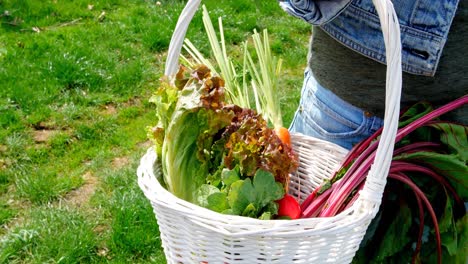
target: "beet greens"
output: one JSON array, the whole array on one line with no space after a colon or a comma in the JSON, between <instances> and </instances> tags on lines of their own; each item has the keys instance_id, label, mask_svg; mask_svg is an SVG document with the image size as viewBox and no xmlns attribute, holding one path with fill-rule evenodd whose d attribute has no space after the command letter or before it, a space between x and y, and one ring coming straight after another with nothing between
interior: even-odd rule
<instances>
[{"instance_id":1,"label":"beet greens","mask_svg":"<svg viewBox=\"0 0 468 264\"><path fill-rule=\"evenodd\" d=\"M435 110L428 104L421 102L408 109L401 114L392 161L380 210L370 227L355 258L356 263L373 261L391 263L409 262L416 263L424 262L451 263L458 263L468 257L466 250L468 239L467 217L464 202L468 200L468 143L467 139L468 129L467 125L444 121L437 119L442 115L459 107L465 106L468 101L468 96L464 96ZM358 198L376 154L377 147L382 128L372 136L356 145L345 158L340 169L330 180L326 181L301 203L302 217L327 217L334 216L350 206Z\"/></svg>"}]
</instances>

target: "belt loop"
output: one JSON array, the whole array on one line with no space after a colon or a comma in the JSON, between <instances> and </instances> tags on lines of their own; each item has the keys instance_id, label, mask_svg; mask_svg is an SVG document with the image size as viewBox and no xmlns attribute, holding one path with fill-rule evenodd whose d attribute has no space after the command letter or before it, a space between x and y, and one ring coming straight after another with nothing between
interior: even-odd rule
<instances>
[{"instance_id":1,"label":"belt loop","mask_svg":"<svg viewBox=\"0 0 468 264\"><path fill-rule=\"evenodd\" d=\"M370 130L371 133L374 133L383 126L383 120L380 118L376 116L373 116L369 118L371 123Z\"/></svg>"}]
</instances>

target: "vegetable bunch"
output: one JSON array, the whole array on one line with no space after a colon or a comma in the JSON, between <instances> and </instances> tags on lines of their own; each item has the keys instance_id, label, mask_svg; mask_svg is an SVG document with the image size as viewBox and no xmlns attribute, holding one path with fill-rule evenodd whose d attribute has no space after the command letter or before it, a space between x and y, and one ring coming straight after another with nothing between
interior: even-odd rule
<instances>
[{"instance_id":1,"label":"vegetable bunch","mask_svg":"<svg viewBox=\"0 0 468 264\"><path fill-rule=\"evenodd\" d=\"M394 152L381 208L373 224L369 229L362 244L363 248L358 254L363 262L367 263L370 257L378 263L422 262L442 262L442 258L449 263L458 263L467 259L468 231L466 211L463 201L468 201L468 146L467 135L468 129L466 125L436 120L439 116L464 105L468 102L468 96L464 96L434 111L427 103L419 103L401 114ZM330 180L325 182L310 195L301 205L303 217L327 217L336 215L350 206L358 197L374 159L381 130L355 146L348 154L343 162L342 167Z\"/></svg>"},{"instance_id":2,"label":"vegetable bunch","mask_svg":"<svg viewBox=\"0 0 468 264\"><path fill-rule=\"evenodd\" d=\"M191 70L181 66L173 86L168 80L162 80L161 85L150 101L156 104L158 124L151 129L151 136L154 140L157 154L161 157L164 184L169 191L180 198L218 212L265 219L271 219L278 214L278 201L284 197L289 179L289 173L294 172L298 164L297 157L290 145L284 143L262 117L253 110L225 102L224 80L211 74L210 70L203 64Z\"/></svg>"},{"instance_id":3,"label":"vegetable bunch","mask_svg":"<svg viewBox=\"0 0 468 264\"><path fill-rule=\"evenodd\" d=\"M212 54L216 63L214 64L201 53L189 39L185 39L185 43L184 48L191 58L181 55L182 62L189 67L202 64L207 66L212 72L225 80L225 88L229 101L244 108L254 108L270 124L276 129L277 134L284 135L285 139L289 133L284 133L288 130L283 125L280 102L278 95L279 89L279 78L282 64L282 60L277 58L273 55L270 47L268 31L264 29L261 35L255 30L251 37L254 52L249 51L248 40L244 42L243 49L243 61L241 66L236 65L228 54L224 36L222 18L218 17L219 35L219 39L217 35L207 9L203 4L203 22L211 48ZM251 101L255 101L255 107L251 107ZM241 71L239 74L238 69L239 67Z\"/></svg>"},{"instance_id":4,"label":"vegetable bunch","mask_svg":"<svg viewBox=\"0 0 468 264\"><path fill-rule=\"evenodd\" d=\"M228 55L224 38L222 19L219 17L219 40L212 23L207 8L203 5L203 21L216 65L205 58L190 40L186 39L184 47L190 57L180 56L185 66L175 78L176 87L172 87L168 82L164 83L153 99L161 110L159 120L174 119L169 122L177 125L161 124L153 128L156 147L163 159L163 170L166 177L165 183L170 191L182 198L218 212L268 219L275 217L299 218L300 208L295 198L286 194L288 187L289 173L294 171L298 164L296 155L292 152L289 131L282 126L281 112L278 97L278 77L282 62L271 55L267 31L263 31L263 38L255 31L252 38L256 54L251 54L245 41L242 74L238 74L236 65ZM182 154L182 145L171 151L172 143L164 144L168 140L176 140L182 136L189 153L197 152L196 158L186 153ZM198 96L206 102L202 110L196 103L188 107L180 107L171 113L177 105L173 96L178 94L178 101L196 102ZM183 125L196 132L191 122L199 126L199 131L188 136L178 127ZM199 168L191 178L180 177L184 173L189 173L188 167ZM193 70L194 74L184 77L187 68ZM174 168L170 164L175 161L181 164ZM183 115L189 108L193 109L192 113ZM191 95L188 100L184 99L187 93ZM251 102L255 102L255 108L251 107ZM200 117L200 112L207 116Z\"/></svg>"}]
</instances>

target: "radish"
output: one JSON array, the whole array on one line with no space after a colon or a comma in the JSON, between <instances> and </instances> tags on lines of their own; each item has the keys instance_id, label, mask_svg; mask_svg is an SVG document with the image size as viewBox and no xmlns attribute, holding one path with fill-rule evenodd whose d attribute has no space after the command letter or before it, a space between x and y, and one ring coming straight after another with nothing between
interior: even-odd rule
<instances>
[{"instance_id":1,"label":"radish","mask_svg":"<svg viewBox=\"0 0 468 264\"><path fill-rule=\"evenodd\" d=\"M301 212L302 212L299 204L295 198L289 194L285 194L285 196L281 199L275 202L277 202L279 206L278 215L278 217L287 217L291 219L297 219L301 216Z\"/></svg>"}]
</instances>

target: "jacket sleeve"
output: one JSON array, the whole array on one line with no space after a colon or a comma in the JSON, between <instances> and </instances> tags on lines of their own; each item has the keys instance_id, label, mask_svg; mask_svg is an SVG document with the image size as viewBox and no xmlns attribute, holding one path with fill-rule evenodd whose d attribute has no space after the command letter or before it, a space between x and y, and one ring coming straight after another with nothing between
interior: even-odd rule
<instances>
[{"instance_id":1,"label":"jacket sleeve","mask_svg":"<svg viewBox=\"0 0 468 264\"><path fill-rule=\"evenodd\" d=\"M314 25L321 25L326 23L330 21L341 13L351 2L351 0L278 0L280 5L282 9L291 15L296 17L302 19L307 22Z\"/></svg>"}]
</instances>

